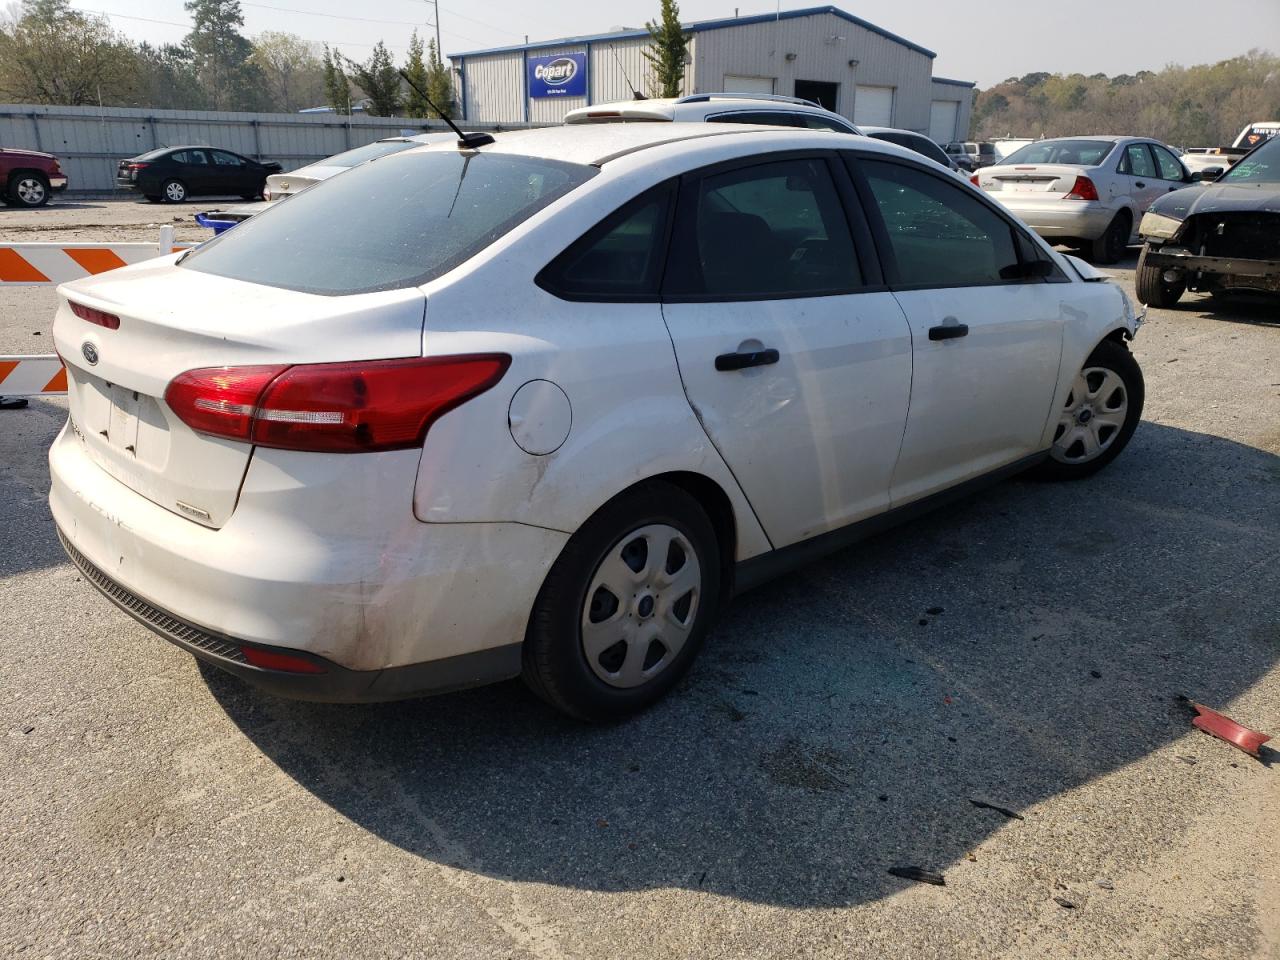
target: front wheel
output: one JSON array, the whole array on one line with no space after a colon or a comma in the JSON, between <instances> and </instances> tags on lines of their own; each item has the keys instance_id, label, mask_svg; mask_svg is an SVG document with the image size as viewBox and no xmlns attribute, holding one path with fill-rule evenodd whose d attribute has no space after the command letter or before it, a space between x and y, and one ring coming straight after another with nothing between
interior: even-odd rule
<instances>
[{"instance_id":1,"label":"front wheel","mask_svg":"<svg viewBox=\"0 0 1280 960\"><path fill-rule=\"evenodd\" d=\"M1099 264L1115 264L1125 255L1130 237L1132 222L1128 211L1121 211L1115 216L1102 236L1092 242L1090 250L1092 262Z\"/></svg>"},{"instance_id":2,"label":"front wheel","mask_svg":"<svg viewBox=\"0 0 1280 960\"><path fill-rule=\"evenodd\" d=\"M1042 478L1064 480L1080 479L1092 475L1116 458L1128 443L1140 419L1144 401L1145 387L1141 369L1131 353L1122 344L1109 340L1098 345L1075 378L1059 416L1049 457L1036 470Z\"/></svg>"},{"instance_id":3,"label":"front wheel","mask_svg":"<svg viewBox=\"0 0 1280 960\"><path fill-rule=\"evenodd\" d=\"M47 203L50 197L50 189L48 183L43 176L33 173L20 173L14 175L10 181L7 193L9 201L15 205L32 208L41 206Z\"/></svg>"},{"instance_id":4,"label":"front wheel","mask_svg":"<svg viewBox=\"0 0 1280 960\"><path fill-rule=\"evenodd\" d=\"M714 527L697 501L677 486L653 480L611 500L574 534L553 566L535 603L523 648L523 677L532 690L556 708L579 719L596 722L617 720L643 709L667 693L689 668L711 626L720 601L720 555Z\"/></svg>"},{"instance_id":5,"label":"front wheel","mask_svg":"<svg viewBox=\"0 0 1280 960\"><path fill-rule=\"evenodd\" d=\"M1149 306L1160 308L1172 307L1177 303L1186 288L1185 279L1171 284L1165 281L1163 276L1164 272L1161 267L1147 264L1147 258L1151 248L1149 244L1145 244L1139 256L1135 277L1135 290L1140 301Z\"/></svg>"}]
</instances>

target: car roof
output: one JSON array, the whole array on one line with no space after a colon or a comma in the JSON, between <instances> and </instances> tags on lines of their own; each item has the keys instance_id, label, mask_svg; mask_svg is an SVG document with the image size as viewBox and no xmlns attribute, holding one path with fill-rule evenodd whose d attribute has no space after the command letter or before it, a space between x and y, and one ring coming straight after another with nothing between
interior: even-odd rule
<instances>
[{"instance_id":1,"label":"car roof","mask_svg":"<svg viewBox=\"0 0 1280 960\"><path fill-rule=\"evenodd\" d=\"M925 134L915 131L902 128L895 128L889 127L860 125L859 128L864 134L871 135L878 133L895 133L908 134L928 138Z\"/></svg>"},{"instance_id":2,"label":"car roof","mask_svg":"<svg viewBox=\"0 0 1280 960\"><path fill-rule=\"evenodd\" d=\"M495 133L495 143L479 148L482 152L532 156L573 163L599 166L611 160L649 148L682 141L731 136L750 136L764 132L785 132L800 136L831 137L833 132L770 125L661 122L657 123L618 123L567 125ZM419 149L434 151L456 149L456 145L432 144Z\"/></svg>"}]
</instances>

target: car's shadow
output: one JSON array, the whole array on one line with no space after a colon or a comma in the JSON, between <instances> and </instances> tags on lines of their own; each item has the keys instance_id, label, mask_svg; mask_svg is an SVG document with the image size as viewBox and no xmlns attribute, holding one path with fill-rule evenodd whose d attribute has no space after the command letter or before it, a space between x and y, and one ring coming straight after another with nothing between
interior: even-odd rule
<instances>
[{"instance_id":1,"label":"car's shadow","mask_svg":"<svg viewBox=\"0 0 1280 960\"><path fill-rule=\"evenodd\" d=\"M885 873L894 864L946 871L1008 819L969 802L974 797L1036 817L1032 806L1137 761L1191 730L1178 693L1219 706L1253 685L1280 657L1280 627L1274 607L1274 559L1280 552L1280 456L1225 440L1144 422L1127 454L1091 481L1063 485L1011 482L801 571L739 600L685 681L665 703L622 725L590 728L559 718L516 683L429 700L357 708L303 704L269 698L212 669L203 670L210 690L245 735L297 782L362 828L414 854L481 874L600 891L671 887L705 890L751 902L827 908L881 898L907 883Z\"/></svg>"},{"instance_id":2,"label":"car's shadow","mask_svg":"<svg viewBox=\"0 0 1280 960\"><path fill-rule=\"evenodd\" d=\"M1183 312L1193 312L1201 318L1255 326L1280 328L1280 295L1261 293L1241 292L1215 296L1188 294L1172 309Z\"/></svg>"}]
</instances>

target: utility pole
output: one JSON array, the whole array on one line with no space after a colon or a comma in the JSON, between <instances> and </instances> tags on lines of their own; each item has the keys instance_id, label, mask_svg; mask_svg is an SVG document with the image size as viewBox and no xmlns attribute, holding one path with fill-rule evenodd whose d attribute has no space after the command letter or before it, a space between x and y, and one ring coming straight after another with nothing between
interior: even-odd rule
<instances>
[{"instance_id":1,"label":"utility pole","mask_svg":"<svg viewBox=\"0 0 1280 960\"><path fill-rule=\"evenodd\" d=\"M443 63L443 53L440 30L440 16L438 0L432 0L434 6L437 48L437 55Z\"/></svg>"}]
</instances>

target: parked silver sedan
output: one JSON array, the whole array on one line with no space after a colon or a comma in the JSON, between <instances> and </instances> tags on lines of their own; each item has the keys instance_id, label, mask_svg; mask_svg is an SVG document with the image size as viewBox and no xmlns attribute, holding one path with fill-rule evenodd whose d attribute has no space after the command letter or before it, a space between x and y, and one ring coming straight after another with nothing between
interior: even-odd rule
<instances>
[{"instance_id":1,"label":"parked silver sedan","mask_svg":"<svg viewBox=\"0 0 1280 960\"><path fill-rule=\"evenodd\" d=\"M1137 227L1148 206L1165 193L1182 188L1197 180L1167 145L1143 137L1090 136L1042 140L1020 148L997 165L984 168L970 180L998 200L1049 242L1083 248L1095 263L1113 263L1122 258L1128 245L1138 242Z\"/></svg>"}]
</instances>

